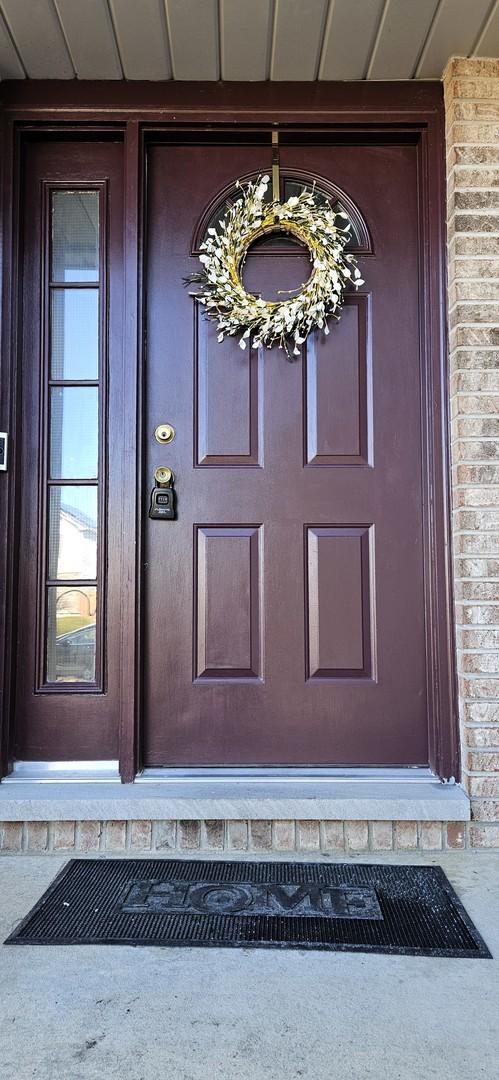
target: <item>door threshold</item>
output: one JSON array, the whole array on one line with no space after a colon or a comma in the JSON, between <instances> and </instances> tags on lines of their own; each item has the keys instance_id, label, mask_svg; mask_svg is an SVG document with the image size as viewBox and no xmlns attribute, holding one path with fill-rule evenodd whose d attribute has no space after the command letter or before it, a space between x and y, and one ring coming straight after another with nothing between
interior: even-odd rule
<instances>
[{"instance_id":1,"label":"door threshold","mask_svg":"<svg viewBox=\"0 0 499 1080\"><path fill-rule=\"evenodd\" d=\"M88 761L14 761L11 773L1 779L1 784L28 783L100 783L121 782L118 760Z\"/></svg>"},{"instance_id":2,"label":"door threshold","mask_svg":"<svg viewBox=\"0 0 499 1080\"><path fill-rule=\"evenodd\" d=\"M135 783L213 783L230 784L234 783L253 784L289 783L294 784L344 782L412 782L427 783L431 781L438 783L443 782L428 768L422 767L385 768L381 767L346 768L297 766L295 767L201 767L193 768L171 767L154 767L146 768L135 778Z\"/></svg>"},{"instance_id":3,"label":"door threshold","mask_svg":"<svg viewBox=\"0 0 499 1080\"><path fill-rule=\"evenodd\" d=\"M442 784L440 778L427 767L294 767L232 767L147 767L137 775L134 782L138 784L173 784L178 783L213 784L262 784L353 783L429 783ZM2 784L25 783L87 783L120 782L119 765L118 760L90 761L18 761L14 763L11 773L2 779Z\"/></svg>"}]
</instances>

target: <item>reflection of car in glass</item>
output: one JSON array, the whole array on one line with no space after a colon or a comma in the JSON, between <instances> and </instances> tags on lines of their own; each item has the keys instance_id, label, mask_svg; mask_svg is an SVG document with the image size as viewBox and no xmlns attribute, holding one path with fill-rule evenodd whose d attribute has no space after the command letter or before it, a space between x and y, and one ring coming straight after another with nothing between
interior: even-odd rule
<instances>
[{"instance_id":1,"label":"reflection of car in glass","mask_svg":"<svg viewBox=\"0 0 499 1080\"><path fill-rule=\"evenodd\" d=\"M94 623L61 635L56 639L56 679L73 679L77 681L90 682L94 681L95 671L96 625Z\"/></svg>"}]
</instances>

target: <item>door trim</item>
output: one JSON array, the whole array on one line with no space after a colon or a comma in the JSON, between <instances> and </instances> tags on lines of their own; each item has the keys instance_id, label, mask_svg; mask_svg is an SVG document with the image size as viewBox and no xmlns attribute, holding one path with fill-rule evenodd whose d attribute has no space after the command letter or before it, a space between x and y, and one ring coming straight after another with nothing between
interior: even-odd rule
<instances>
[{"instance_id":1,"label":"door trim","mask_svg":"<svg viewBox=\"0 0 499 1080\"><path fill-rule=\"evenodd\" d=\"M123 386L124 413L128 421L129 439L121 467L127 520L135 524L120 555L122 580L120 739L121 780L132 781L140 769L140 627L142 469L141 454L142 277L146 146L150 140L199 139L209 130L227 141L237 130L248 139L278 123L289 129L334 133L339 138L412 139L418 143L420 222L421 277L420 281L422 358L425 371L423 420L424 545L425 555L430 765L444 779L459 776L459 746L455 688L455 667L450 550L449 452L447 386L445 271L445 161L443 91L440 83L309 84L68 83L2 83L4 289L3 314L2 385L5 390L0 427L12 432L11 472L0 476L0 635L6 644L0 659L1 699L1 774L8 772L11 759L10 730L13 644L15 640L15 567L18 456L14 428L18 407L16 330L19 316L15 284L18 279L17 231L21 141L25 136L116 136L125 138L125 269L127 377Z\"/></svg>"}]
</instances>

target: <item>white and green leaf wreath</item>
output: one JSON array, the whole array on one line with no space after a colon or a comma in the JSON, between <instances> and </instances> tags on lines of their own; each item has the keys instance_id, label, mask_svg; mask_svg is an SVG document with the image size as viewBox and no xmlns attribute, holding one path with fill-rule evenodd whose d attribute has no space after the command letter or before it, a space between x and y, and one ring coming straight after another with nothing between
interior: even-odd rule
<instances>
[{"instance_id":1,"label":"white and green leaf wreath","mask_svg":"<svg viewBox=\"0 0 499 1080\"><path fill-rule=\"evenodd\" d=\"M204 307L207 317L218 322L219 342L226 336L241 335L239 345L244 350L251 336L252 348L277 344L289 355L299 355L299 347L315 327L329 334L328 317L340 318L344 289L350 281L355 287L364 284L354 256L344 250L350 238L350 221L343 211L335 212L316 197L315 192L306 189L282 202L265 202L270 177L265 174L241 188L242 194L229 208L217 228L209 228L199 257L204 269L186 279L189 284L199 284L200 290L193 294ZM250 245L260 237L276 232L293 235L307 247L312 267L311 275L298 294L279 301L269 301L248 293L242 284L242 268Z\"/></svg>"}]
</instances>

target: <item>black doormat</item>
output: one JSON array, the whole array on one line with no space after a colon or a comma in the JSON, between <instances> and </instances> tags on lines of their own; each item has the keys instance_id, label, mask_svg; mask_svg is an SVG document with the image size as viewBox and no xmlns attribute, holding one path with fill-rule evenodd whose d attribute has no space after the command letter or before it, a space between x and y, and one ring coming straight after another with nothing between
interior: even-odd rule
<instances>
[{"instance_id":1,"label":"black doormat","mask_svg":"<svg viewBox=\"0 0 499 1080\"><path fill-rule=\"evenodd\" d=\"M267 947L332 950L456 957L490 957L490 953L440 867L347 864L179 860L71 860L5 943L25 945L121 944L126 945Z\"/></svg>"}]
</instances>

